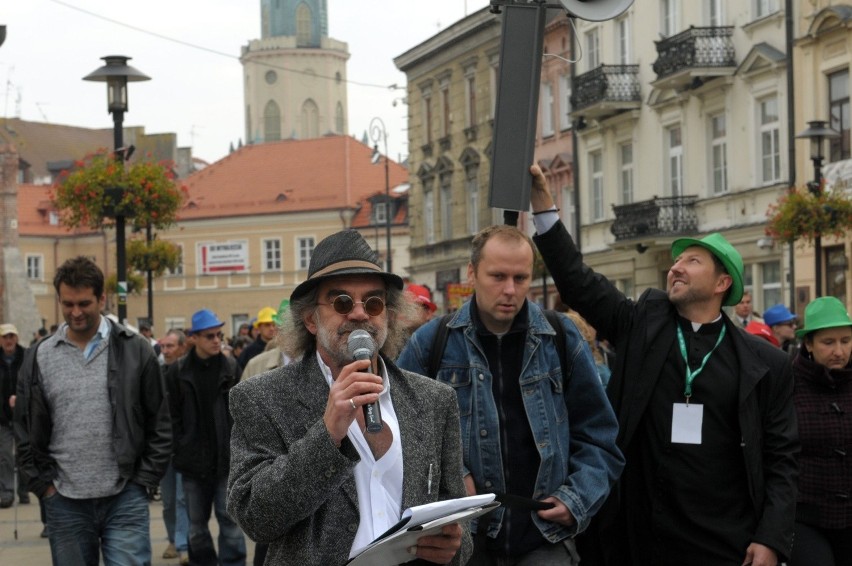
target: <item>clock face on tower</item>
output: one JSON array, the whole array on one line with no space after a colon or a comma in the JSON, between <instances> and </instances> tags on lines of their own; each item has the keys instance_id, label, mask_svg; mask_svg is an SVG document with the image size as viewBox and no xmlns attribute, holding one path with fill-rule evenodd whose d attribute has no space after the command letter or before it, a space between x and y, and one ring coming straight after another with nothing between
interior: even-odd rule
<instances>
[{"instance_id":1,"label":"clock face on tower","mask_svg":"<svg viewBox=\"0 0 852 566\"><path fill-rule=\"evenodd\" d=\"M265 77L265 81L269 84L271 85L276 83L277 79L277 74L274 70L270 70L266 72Z\"/></svg>"}]
</instances>

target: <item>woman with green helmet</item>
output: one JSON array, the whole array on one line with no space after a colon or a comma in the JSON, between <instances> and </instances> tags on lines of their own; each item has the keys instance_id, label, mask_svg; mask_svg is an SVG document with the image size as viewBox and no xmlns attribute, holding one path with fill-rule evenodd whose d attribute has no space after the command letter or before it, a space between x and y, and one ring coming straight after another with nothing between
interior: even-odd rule
<instances>
[{"instance_id":1,"label":"woman with green helmet","mask_svg":"<svg viewBox=\"0 0 852 566\"><path fill-rule=\"evenodd\" d=\"M802 343L792 363L795 381L794 398L802 448L799 460L800 467L794 544L789 566L815 565L836 566L852 564L852 362L852 321L844 304L835 297L822 297L813 301L805 308L804 327L795 332Z\"/></svg>"}]
</instances>

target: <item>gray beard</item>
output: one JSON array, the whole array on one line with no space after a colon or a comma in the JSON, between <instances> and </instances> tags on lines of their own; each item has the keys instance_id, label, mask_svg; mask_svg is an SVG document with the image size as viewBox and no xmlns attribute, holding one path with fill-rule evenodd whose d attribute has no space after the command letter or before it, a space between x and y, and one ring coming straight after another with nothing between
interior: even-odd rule
<instances>
[{"instance_id":1,"label":"gray beard","mask_svg":"<svg viewBox=\"0 0 852 566\"><path fill-rule=\"evenodd\" d=\"M379 352L387 339L387 328L368 323L356 323L346 322L337 328L336 332L330 330L321 323L318 311L315 315L315 321L317 325L317 338L318 346L326 355L331 362L340 369L353 361L352 357L348 350L348 342L341 337L345 334L358 329L362 329L368 332L376 343Z\"/></svg>"}]
</instances>

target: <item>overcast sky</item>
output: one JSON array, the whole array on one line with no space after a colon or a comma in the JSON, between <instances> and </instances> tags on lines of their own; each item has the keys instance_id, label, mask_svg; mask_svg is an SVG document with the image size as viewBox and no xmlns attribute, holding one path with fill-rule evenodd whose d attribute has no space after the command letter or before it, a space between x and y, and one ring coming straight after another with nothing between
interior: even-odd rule
<instances>
[{"instance_id":1,"label":"overcast sky","mask_svg":"<svg viewBox=\"0 0 852 566\"><path fill-rule=\"evenodd\" d=\"M105 84L85 81L81 78L101 66L104 55L125 55L133 58L129 64L151 77L150 81L129 84L129 110L125 117L125 126L144 126L148 133L177 132L179 146L193 146L195 156L213 162L227 155L229 144L244 137L242 70L239 58L241 47L260 36L260 0L149 0L134 2L107 0L3 0L0 25L7 25L7 37L0 50L0 116L94 128L111 128L112 122L107 110ZM381 116L387 127L389 152L393 160L408 154L405 126L406 105L392 102L403 97L405 90L390 90L389 84L405 85L405 75L396 70L392 59L467 15L488 5L488 0L328 0L330 37L347 42L351 56L348 62L349 133L361 138L372 117Z\"/></svg>"}]
</instances>

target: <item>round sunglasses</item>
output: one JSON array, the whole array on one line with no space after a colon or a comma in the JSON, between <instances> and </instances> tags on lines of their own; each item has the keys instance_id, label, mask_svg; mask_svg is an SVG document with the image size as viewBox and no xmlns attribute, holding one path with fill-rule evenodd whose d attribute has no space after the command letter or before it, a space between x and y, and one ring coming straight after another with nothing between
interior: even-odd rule
<instances>
[{"instance_id":1,"label":"round sunglasses","mask_svg":"<svg viewBox=\"0 0 852 566\"><path fill-rule=\"evenodd\" d=\"M372 317L378 316L384 311L385 303L381 297L375 296L370 297L363 301L356 301L348 295L342 294L334 298L331 303L317 303L323 305L332 306L337 313L343 315L349 315L354 309L356 304L361 304L368 315Z\"/></svg>"}]
</instances>

